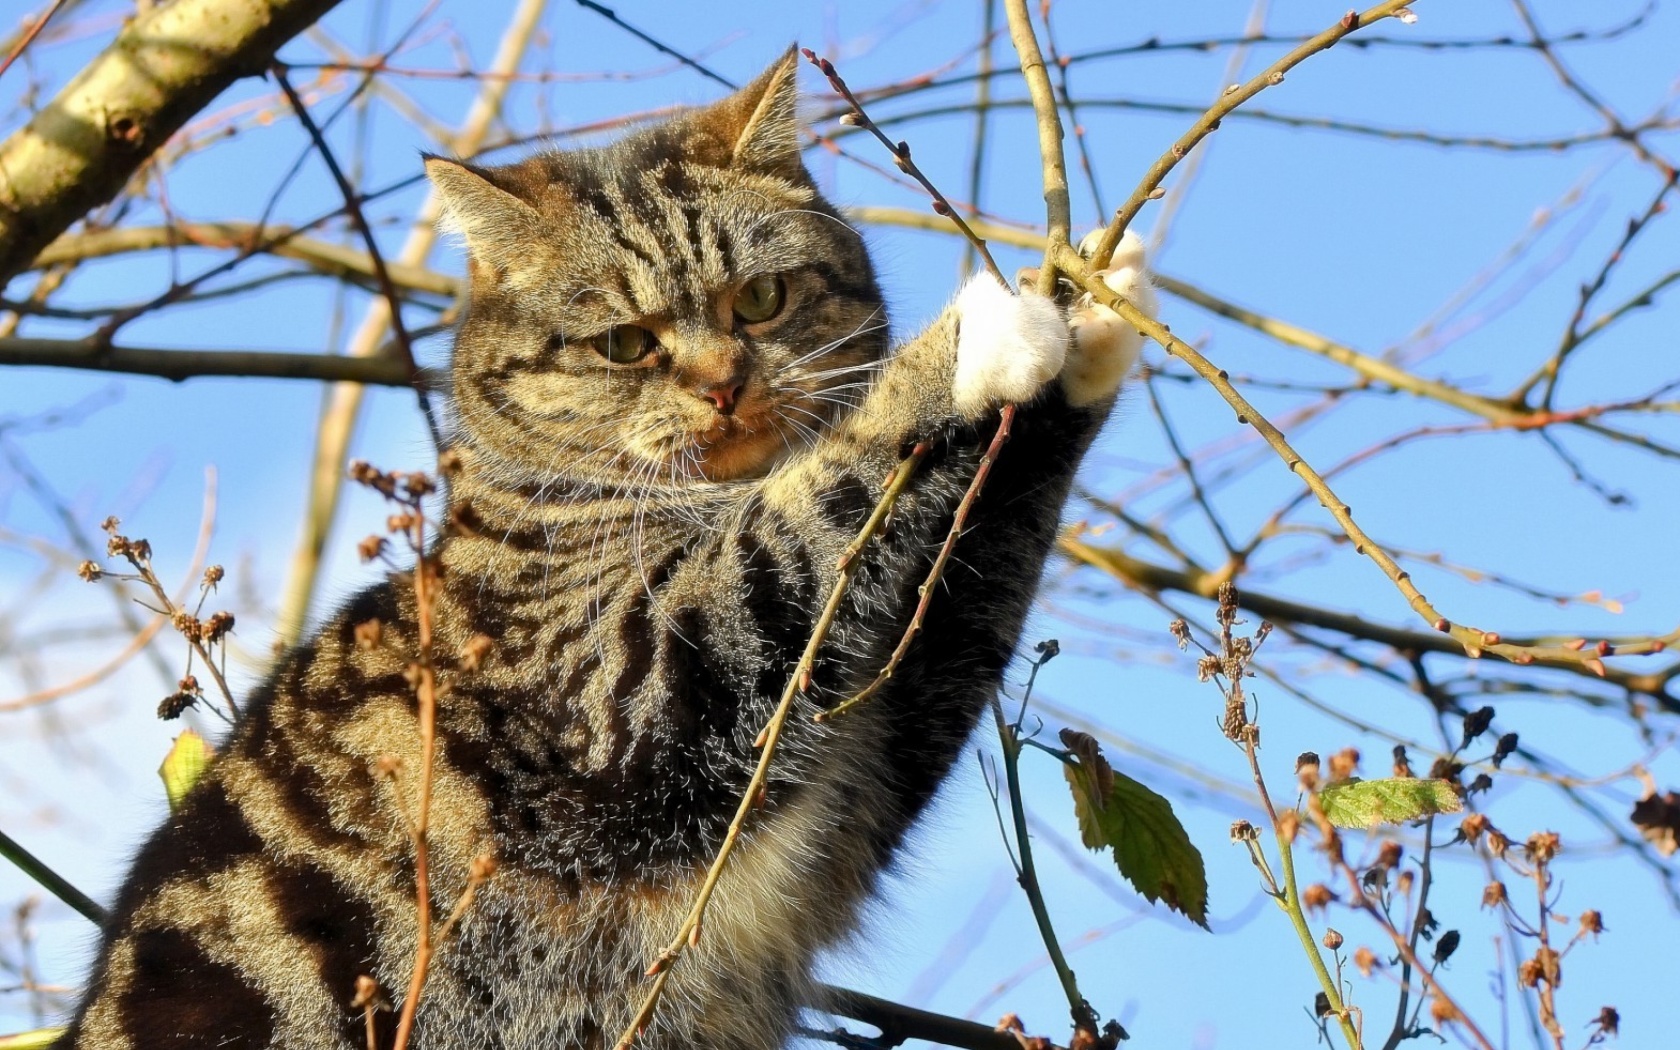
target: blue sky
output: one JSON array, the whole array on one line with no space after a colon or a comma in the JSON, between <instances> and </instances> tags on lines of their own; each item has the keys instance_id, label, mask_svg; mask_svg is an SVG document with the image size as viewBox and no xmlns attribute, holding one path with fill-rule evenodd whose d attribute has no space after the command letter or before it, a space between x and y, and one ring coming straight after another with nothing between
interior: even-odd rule
<instances>
[{"instance_id":1,"label":"blue sky","mask_svg":"<svg viewBox=\"0 0 1680 1050\"><path fill-rule=\"evenodd\" d=\"M1495 395L1511 389L1557 342L1577 293L1658 188L1654 173L1613 142L1553 152L1461 149L1231 118L1211 139L1156 260L1160 271L1371 353L1398 350L1416 371ZM1632 503L1610 505L1533 435L1504 432L1418 442L1338 478L1335 487L1378 541L1515 577L1564 595L1595 591L1626 601L1626 612L1534 600L1420 565L1418 584L1452 618L1499 631L1664 632L1680 621L1680 576L1671 541L1680 506L1672 461L1574 433L1560 439L1589 473ZM90 526L113 511L157 547L168 577L180 574L197 526L206 466L219 474L215 557L232 571L243 647L260 655L297 529L321 391L308 383L128 380L62 371L8 369L0 380L0 419L86 404L75 426L6 434ZM1252 806L1200 790L1155 762L1116 752L1119 765L1169 794L1208 861L1216 933L1201 933L1098 878L1104 857L1073 865L1052 844L1074 833L1059 769L1043 760L1025 768L1051 909L1067 942L1105 930L1072 956L1087 996L1148 1046L1310 1046L1312 981L1289 928L1226 833ZM964 759L857 947L826 964L838 981L961 1014L1042 950L1011 877L976 761ZM87 693L0 724L0 824L100 898L110 896L128 853L163 811L154 770L178 727L154 721L157 675L139 664ZM1247 768L1217 733L1218 695L1162 645L1168 612L1063 564L1028 637L1060 636L1066 653L1040 679L1041 696L1133 741L1242 785ZM1518 140L1576 135L1599 124L1529 50L1443 51L1341 47L1307 61L1255 107L1392 128ZM1659 1046L1669 1013L1655 974L1680 926L1651 869L1609 852L1606 832L1534 777L1506 776L1488 798L1493 820L1516 838L1552 827L1566 842L1562 912L1599 907L1611 932L1571 954L1561 1001L1573 1045L1603 1003L1622 1009L1626 1046ZM979 3L624 3L618 13L739 83L796 40L833 57L855 89L973 63ZM657 76L514 86L505 122L523 132L717 97L721 89L575 5L555 0L526 71L659 71ZM141 320L123 334L134 345L318 350L338 347L368 301L357 292L338 305L323 282L294 282ZM1204 565L1218 564L1220 546L1184 503L1182 479L1150 480L1171 458L1146 396L1134 391L1090 458L1085 483L1145 520L1163 520ZM1623 770L1673 733L1672 718L1632 730L1621 704L1602 710L1541 694L1496 699L1501 726L1584 777ZM294 125L253 125L167 173L171 206L194 220L251 218L304 144ZM1370 563L1304 534L1266 547L1249 586L1416 629L1403 600ZM1477 906L1485 873L1460 850L1443 853L1435 913L1466 940L1443 977L1489 1031L1528 1045L1520 1010L1503 1015L1491 986L1498 924ZM1635 119L1671 102L1680 14L1664 4L1638 33L1564 49L1567 62L1606 99ZM1565 407L1638 396L1675 375L1674 313L1660 302L1593 343L1559 386ZM1052 13L1063 51L1240 33L1252 4L1062 3ZM1429 746L1438 742L1434 718L1409 690L1272 641L1266 664L1340 713ZM1072 67L1073 90L1082 98L1205 104L1227 79L1230 50L1134 56ZM902 332L931 316L956 287L961 242L943 234L875 228L867 232ZM1162 318L1236 377L1344 384L1348 372L1167 297ZM1368 776L1387 771L1388 737L1358 732L1259 682L1266 777L1287 798L1296 753L1360 747ZM1290 433L1320 469L1394 433L1466 417L1410 396L1351 393L1337 410ZM1111 208L1192 118L1094 104L1083 115L1105 200ZM1042 222L1031 116L1012 108L994 115L983 205L1011 219ZM1248 442L1217 462L1230 470L1211 497L1236 536L1245 537L1299 486L1279 461ZM389 467L423 466L429 458L410 394L374 391L353 453ZM171 260L161 253L95 263L58 301L62 306L125 302L169 284ZM428 137L383 101L372 108L359 156L369 186L413 175ZM925 171L953 197L964 193L973 116L960 113L899 127ZM1417 2L1418 24L1378 26L1384 36L1465 39L1522 33L1509 5ZM1246 437L1206 385L1164 381L1159 394L1186 448ZM70 677L119 647L109 636L0 663L0 697ZM111 598L72 582L54 586L5 625L16 633L111 618ZM345 503L318 612L370 579L351 548L384 512L356 494ZM925 207L912 192L820 152L810 162L837 202ZM1661 218L1617 268L1602 301L1616 303L1677 265L1673 230ZM44 976L71 982L92 941L85 923L52 902L39 916ZM325 25L352 49L391 39L419 4L345 4ZM979 1015L1016 1011L1036 1030L1061 1034L1066 1004L1042 967ZM436 15L478 64L489 62L504 6L443 1ZM0 526L58 538L63 528L0 466ZM1617 25L1643 5L1540 3L1541 21L1553 32ZM313 217L335 199L324 170L312 157L275 212L283 222ZM43 40L33 60L56 86L109 36L110 22L80 40ZM1534 230L1518 260L1435 324L1455 337L1425 355L1413 333ZM1264 21L1272 33L1316 32L1343 12L1317 0L1276 0ZM446 123L459 119L471 85L401 77L393 82ZM0 589L24 597L42 569L33 553L0 545ZM1352 978L1369 1033L1388 1030L1392 983ZM971 98L968 85L870 107L877 119ZM384 244L399 244L417 188L375 206ZM449 67L456 40L424 31L403 66ZM1311 398L1260 387L1254 401L1280 423ZM1625 779L1591 794L1620 819L1639 788ZM1327 918L1355 944L1377 944L1369 925L1335 909ZM0 994L0 1029L31 1023L20 996ZM1680 438L1670 414L1631 424L1659 441ZM21 875L0 869L0 904L31 892ZM1099 221L1087 188L1074 183L1078 227ZM1650 766L1660 784L1680 781L1680 762L1663 753ZM1480 670L1459 660L1430 658L1440 679ZM826 84L806 70L812 110L829 109ZM25 334L77 334L79 323L39 321ZM1268 45L1246 55L1244 78L1282 52ZM1309 504L1289 520L1319 529L1332 523ZM334 146L357 153L350 119L333 129ZM846 148L879 164L888 159L859 136ZM1034 261L1029 253L998 248L1005 270ZM271 90L247 81L216 107ZM16 69L0 85L9 107L22 80ZM282 54L306 62L318 49L299 41ZM1307 880L1322 878L1322 862L1302 851ZM433 264L455 272L461 260L445 247ZM211 256L182 253L187 274ZM1650 141L1678 153L1672 131ZM1069 517L1102 520L1087 504Z\"/></svg>"}]
</instances>

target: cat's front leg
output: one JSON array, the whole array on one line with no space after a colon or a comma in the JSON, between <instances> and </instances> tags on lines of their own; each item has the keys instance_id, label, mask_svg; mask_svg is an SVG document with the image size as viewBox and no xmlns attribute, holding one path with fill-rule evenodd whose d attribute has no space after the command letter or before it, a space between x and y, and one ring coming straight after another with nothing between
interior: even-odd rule
<instances>
[{"instance_id":1,"label":"cat's front leg","mask_svg":"<svg viewBox=\"0 0 1680 1050\"><path fill-rule=\"evenodd\" d=\"M1028 289L1017 295L984 272L970 280L957 297L958 334L952 396L954 407L965 418L976 419L1003 403L1029 401L1065 367L1069 341L1069 326L1055 302Z\"/></svg>"}]
</instances>

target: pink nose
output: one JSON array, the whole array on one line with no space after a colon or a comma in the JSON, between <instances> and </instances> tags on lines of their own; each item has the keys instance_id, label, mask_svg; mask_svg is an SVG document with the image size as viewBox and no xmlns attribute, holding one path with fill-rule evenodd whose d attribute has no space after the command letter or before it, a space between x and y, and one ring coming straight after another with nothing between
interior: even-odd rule
<instances>
[{"instance_id":1,"label":"pink nose","mask_svg":"<svg viewBox=\"0 0 1680 1050\"><path fill-rule=\"evenodd\" d=\"M744 384L740 382L731 381L700 392L700 397L713 403L719 413L729 415L733 412L737 399Z\"/></svg>"}]
</instances>

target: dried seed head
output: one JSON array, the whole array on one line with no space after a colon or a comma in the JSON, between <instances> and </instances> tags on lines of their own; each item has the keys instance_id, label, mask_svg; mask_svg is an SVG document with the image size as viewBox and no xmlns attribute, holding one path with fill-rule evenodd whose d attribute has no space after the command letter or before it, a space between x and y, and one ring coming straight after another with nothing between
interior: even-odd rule
<instances>
[{"instance_id":1,"label":"dried seed head","mask_svg":"<svg viewBox=\"0 0 1680 1050\"><path fill-rule=\"evenodd\" d=\"M371 650L379 646L382 636L382 624L379 619L375 618L358 623L353 629L355 644L360 650Z\"/></svg>"},{"instance_id":2,"label":"dried seed head","mask_svg":"<svg viewBox=\"0 0 1680 1050\"><path fill-rule=\"evenodd\" d=\"M1217 599L1216 618L1221 627L1229 627L1236 623L1238 615L1239 592L1234 583L1228 580L1220 584L1216 595Z\"/></svg>"},{"instance_id":3,"label":"dried seed head","mask_svg":"<svg viewBox=\"0 0 1680 1050\"><path fill-rule=\"evenodd\" d=\"M1460 749L1466 748L1476 739L1488 730L1495 716L1495 709L1490 706L1483 706L1475 711L1464 715L1462 722L1462 737Z\"/></svg>"},{"instance_id":4,"label":"dried seed head","mask_svg":"<svg viewBox=\"0 0 1680 1050\"><path fill-rule=\"evenodd\" d=\"M1393 869L1399 866L1403 855L1403 848L1400 842L1393 840L1386 840L1381 844L1376 865L1385 869Z\"/></svg>"},{"instance_id":5,"label":"dried seed head","mask_svg":"<svg viewBox=\"0 0 1680 1050\"><path fill-rule=\"evenodd\" d=\"M1329 759L1330 779L1331 783L1339 783L1347 780L1357 773L1361 757L1357 749L1349 747L1333 754Z\"/></svg>"},{"instance_id":6,"label":"dried seed head","mask_svg":"<svg viewBox=\"0 0 1680 1050\"><path fill-rule=\"evenodd\" d=\"M1480 837L1490 826L1489 818L1485 814L1479 813L1471 813L1464 818L1459 827L1460 836L1469 843L1475 844Z\"/></svg>"},{"instance_id":7,"label":"dried seed head","mask_svg":"<svg viewBox=\"0 0 1680 1050\"><path fill-rule=\"evenodd\" d=\"M1317 790L1319 785L1320 769L1320 760L1317 753L1309 751L1300 753L1296 759L1295 770L1301 791L1310 792Z\"/></svg>"},{"instance_id":8,"label":"dried seed head","mask_svg":"<svg viewBox=\"0 0 1680 1050\"><path fill-rule=\"evenodd\" d=\"M1333 928L1327 928L1322 941L1325 947L1332 951L1338 951L1344 942L1344 938L1338 931Z\"/></svg>"},{"instance_id":9,"label":"dried seed head","mask_svg":"<svg viewBox=\"0 0 1680 1050\"><path fill-rule=\"evenodd\" d=\"M419 498L430 494L436 490L436 484L429 476L421 472L412 472L403 476L403 488L412 497Z\"/></svg>"},{"instance_id":10,"label":"dried seed head","mask_svg":"<svg viewBox=\"0 0 1680 1050\"><path fill-rule=\"evenodd\" d=\"M1492 762L1496 768L1500 768L1504 760L1510 756L1517 749L1519 742L1519 735L1515 732L1510 732L1502 735L1498 740L1492 758Z\"/></svg>"},{"instance_id":11,"label":"dried seed head","mask_svg":"<svg viewBox=\"0 0 1680 1050\"><path fill-rule=\"evenodd\" d=\"M159 704L157 710L157 716L162 720L173 720L178 718L189 708L196 704L197 698L188 694L178 693L173 693L163 699Z\"/></svg>"},{"instance_id":12,"label":"dried seed head","mask_svg":"<svg viewBox=\"0 0 1680 1050\"><path fill-rule=\"evenodd\" d=\"M1222 663L1218 656L1210 654L1204 656L1198 660L1197 669L1198 682L1205 683L1211 680L1222 671Z\"/></svg>"},{"instance_id":13,"label":"dried seed head","mask_svg":"<svg viewBox=\"0 0 1680 1050\"><path fill-rule=\"evenodd\" d=\"M1299 835L1300 825L1300 819L1299 812L1294 809L1286 809L1279 812L1277 822L1277 828L1278 832L1286 843L1293 844Z\"/></svg>"},{"instance_id":14,"label":"dried seed head","mask_svg":"<svg viewBox=\"0 0 1680 1050\"><path fill-rule=\"evenodd\" d=\"M1246 820L1239 820L1232 823L1230 830L1230 837L1232 842L1250 842L1257 841L1259 837L1258 829L1250 822Z\"/></svg>"},{"instance_id":15,"label":"dried seed head","mask_svg":"<svg viewBox=\"0 0 1680 1050\"><path fill-rule=\"evenodd\" d=\"M1430 1000L1430 1013L1433 1023L1438 1026L1442 1026L1463 1021L1463 1016L1453 1004L1439 995L1433 995Z\"/></svg>"},{"instance_id":16,"label":"dried seed head","mask_svg":"<svg viewBox=\"0 0 1680 1050\"><path fill-rule=\"evenodd\" d=\"M1257 735L1252 735L1248 732L1251 727L1249 721L1245 702L1239 693L1234 692L1227 699L1222 720L1222 731L1227 738L1239 743L1252 739L1257 744ZM1208 658L1217 662L1216 658Z\"/></svg>"},{"instance_id":17,"label":"dried seed head","mask_svg":"<svg viewBox=\"0 0 1680 1050\"><path fill-rule=\"evenodd\" d=\"M1583 936L1590 935L1596 939L1605 929L1600 911L1589 909L1582 913L1579 921L1580 931Z\"/></svg>"},{"instance_id":18,"label":"dried seed head","mask_svg":"<svg viewBox=\"0 0 1680 1050\"><path fill-rule=\"evenodd\" d=\"M1301 890L1301 902L1308 911L1323 911L1336 897L1329 887L1321 883L1313 883Z\"/></svg>"},{"instance_id":19,"label":"dried seed head","mask_svg":"<svg viewBox=\"0 0 1680 1050\"><path fill-rule=\"evenodd\" d=\"M1353 961L1362 976L1369 978L1377 967L1381 966L1377 956L1369 947L1361 946L1353 953Z\"/></svg>"},{"instance_id":20,"label":"dried seed head","mask_svg":"<svg viewBox=\"0 0 1680 1050\"><path fill-rule=\"evenodd\" d=\"M1509 838L1499 830L1490 827L1487 834L1487 847L1491 855L1497 859L1503 857L1510 844Z\"/></svg>"},{"instance_id":21,"label":"dried seed head","mask_svg":"<svg viewBox=\"0 0 1680 1050\"><path fill-rule=\"evenodd\" d=\"M1463 770L1463 764L1445 756L1433 760L1431 766L1428 779L1443 780L1456 784L1459 776Z\"/></svg>"},{"instance_id":22,"label":"dried seed head","mask_svg":"<svg viewBox=\"0 0 1680 1050\"><path fill-rule=\"evenodd\" d=\"M1034 647L1040 658L1038 662L1041 666L1058 656L1060 652L1059 639L1050 638L1039 642Z\"/></svg>"},{"instance_id":23,"label":"dried seed head","mask_svg":"<svg viewBox=\"0 0 1680 1050\"><path fill-rule=\"evenodd\" d=\"M1485 792L1491 789L1493 782L1491 776L1485 773L1478 773L1466 789L1466 794L1471 795Z\"/></svg>"},{"instance_id":24,"label":"dried seed head","mask_svg":"<svg viewBox=\"0 0 1680 1050\"><path fill-rule=\"evenodd\" d=\"M1169 625L1169 631L1181 651L1187 648L1191 640L1189 625L1184 619L1175 619Z\"/></svg>"},{"instance_id":25,"label":"dried seed head","mask_svg":"<svg viewBox=\"0 0 1680 1050\"><path fill-rule=\"evenodd\" d=\"M351 1004L352 1009L363 1010L381 1008L383 999L378 983L373 977L364 974L357 977L354 983L354 994Z\"/></svg>"},{"instance_id":26,"label":"dried seed head","mask_svg":"<svg viewBox=\"0 0 1680 1050\"><path fill-rule=\"evenodd\" d=\"M1405 746L1397 744L1393 749L1393 775L1398 778L1412 778L1414 775Z\"/></svg>"},{"instance_id":27,"label":"dried seed head","mask_svg":"<svg viewBox=\"0 0 1680 1050\"><path fill-rule=\"evenodd\" d=\"M1412 870L1401 870L1396 877L1395 881L1397 892L1403 895L1410 895L1414 884L1415 876Z\"/></svg>"},{"instance_id":28,"label":"dried seed head","mask_svg":"<svg viewBox=\"0 0 1680 1050\"><path fill-rule=\"evenodd\" d=\"M184 610L177 610L172 615L171 622L174 629L188 639L197 639L201 634L201 625L198 619Z\"/></svg>"},{"instance_id":29,"label":"dried seed head","mask_svg":"<svg viewBox=\"0 0 1680 1050\"><path fill-rule=\"evenodd\" d=\"M83 560L77 568L77 576L85 582L95 582L103 576L103 571L98 564L90 560Z\"/></svg>"},{"instance_id":30,"label":"dried seed head","mask_svg":"<svg viewBox=\"0 0 1680 1050\"><path fill-rule=\"evenodd\" d=\"M200 625L200 639L207 644L218 642L233 630L235 623L235 618L232 613L224 610L215 612L205 621Z\"/></svg>"},{"instance_id":31,"label":"dried seed head","mask_svg":"<svg viewBox=\"0 0 1680 1050\"><path fill-rule=\"evenodd\" d=\"M365 562L372 561L382 556L386 550L387 542L385 538L381 536L370 534L362 539L358 544L357 549L359 557Z\"/></svg>"},{"instance_id":32,"label":"dried seed head","mask_svg":"<svg viewBox=\"0 0 1680 1050\"><path fill-rule=\"evenodd\" d=\"M202 586L206 588L215 588L225 577L225 571L222 565L214 564L206 568L203 575Z\"/></svg>"},{"instance_id":33,"label":"dried seed head","mask_svg":"<svg viewBox=\"0 0 1680 1050\"><path fill-rule=\"evenodd\" d=\"M113 515L106 518L101 522L100 529L109 534L114 534L121 524L120 519Z\"/></svg>"},{"instance_id":34,"label":"dried seed head","mask_svg":"<svg viewBox=\"0 0 1680 1050\"><path fill-rule=\"evenodd\" d=\"M1524 848L1525 857L1532 863L1541 864L1547 863L1555 857L1561 848L1560 839L1556 832L1535 832L1526 842Z\"/></svg>"},{"instance_id":35,"label":"dried seed head","mask_svg":"<svg viewBox=\"0 0 1680 1050\"><path fill-rule=\"evenodd\" d=\"M1508 902L1508 895L1506 887L1502 882L1496 880L1487 884L1484 888L1482 896L1482 908L1496 908Z\"/></svg>"},{"instance_id":36,"label":"dried seed head","mask_svg":"<svg viewBox=\"0 0 1680 1050\"><path fill-rule=\"evenodd\" d=\"M1447 930L1436 942L1433 957L1437 965L1445 963L1456 950L1462 940L1458 930Z\"/></svg>"},{"instance_id":37,"label":"dried seed head","mask_svg":"<svg viewBox=\"0 0 1680 1050\"><path fill-rule=\"evenodd\" d=\"M853 127L858 127L863 125L863 120L861 114L854 110L842 114L838 119L842 125Z\"/></svg>"},{"instance_id":38,"label":"dried seed head","mask_svg":"<svg viewBox=\"0 0 1680 1050\"><path fill-rule=\"evenodd\" d=\"M1613 1036L1617 1035L1619 1030L1619 1013L1613 1006L1604 1006L1591 1024L1602 1035Z\"/></svg>"},{"instance_id":39,"label":"dried seed head","mask_svg":"<svg viewBox=\"0 0 1680 1050\"><path fill-rule=\"evenodd\" d=\"M462 647L459 654L459 664L464 671L473 672L479 670L485 660L494 649L494 640L485 634L477 632Z\"/></svg>"}]
</instances>

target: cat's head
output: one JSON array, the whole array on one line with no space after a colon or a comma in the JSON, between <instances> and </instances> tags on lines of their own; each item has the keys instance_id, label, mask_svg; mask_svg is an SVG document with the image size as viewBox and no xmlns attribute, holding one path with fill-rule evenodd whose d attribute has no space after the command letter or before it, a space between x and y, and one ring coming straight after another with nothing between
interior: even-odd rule
<instances>
[{"instance_id":1,"label":"cat's head","mask_svg":"<svg viewBox=\"0 0 1680 1050\"><path fill-rule=\"evenodd\" d=\"M716 104L640 130L605 148L541 154L508 166L488 169L430 157L426 168L469 252L472 293L454 351L456 412L473 445L529 476L583 477L610 484L732 479L760 475L855 403L888 345L882 300L862 240L820 195L800 159L795 52L791 51L750 85Z\"/></svg>"}]
</instances>

